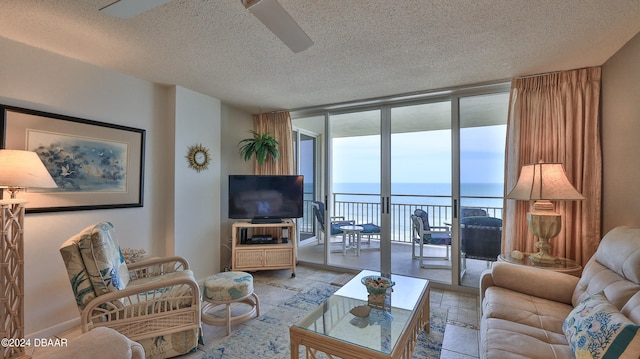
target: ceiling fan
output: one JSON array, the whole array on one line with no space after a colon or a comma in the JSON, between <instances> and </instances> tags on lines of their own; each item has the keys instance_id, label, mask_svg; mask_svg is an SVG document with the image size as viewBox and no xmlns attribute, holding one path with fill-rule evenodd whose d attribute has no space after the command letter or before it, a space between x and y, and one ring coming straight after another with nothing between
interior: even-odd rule
<instances>
[{"instance_id":1,"label":"ceiling fan","mask_svg":"<svg viewBox=\"0 0 640 359\"><path fill-rule=\"evenodd\" d=\"M281 5L275 0L239 0L247 10L253 14L288 47L295 53L305 50L314 43L304 31ZM120 0L100 9L100 11L111 16L127 19L132 18L154 8L167 3L172 0Z\"/></svg>"}]
</instances>

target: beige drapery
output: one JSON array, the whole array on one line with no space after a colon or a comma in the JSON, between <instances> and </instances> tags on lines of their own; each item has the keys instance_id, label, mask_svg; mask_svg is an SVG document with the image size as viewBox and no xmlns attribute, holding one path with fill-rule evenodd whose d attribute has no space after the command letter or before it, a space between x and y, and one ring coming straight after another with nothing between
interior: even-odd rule
<instances>
[{"instance_id":1,"label":"beige drapery","mask_svg":"<svg viewBox=\"0 0 640 359\"><path fill-rule=\"evenodd\" d=\"M294 169L293 142L292 133L292 125L289 111L284 111L255 115L253 115L253 121L254 131L261 134L268 133L275 137L279 144L280 158L276 161L271 161L270 159L260 166L254 158L254 173L261 175L294 175Z\"/></svg>"},{"instance_id":2,"label":"beige drapery","mask_svg":"<svg viewBox=\"0 0 640 359\"><path fill-rule=\"evenodd\" d=\"M556 211L562 215L562 230L559 235L551 240L553 246L552 255L569 258L583 265L593 254L599 242L601 227L601 174L602 168L599 126L599 106L601 71L600 67L594 67L516 79L512 81L509 118L507 129L507 147L505 177L505 189L507 193L514 187L522 166L539 161L562 163L571 183L587 198L583 201L555 201ZM534 235L528 230L526 219L529 203L524 201L505 200L505 221L503 251L519 250L525 252L536 252Z\"/></svg>"}]
</instances>

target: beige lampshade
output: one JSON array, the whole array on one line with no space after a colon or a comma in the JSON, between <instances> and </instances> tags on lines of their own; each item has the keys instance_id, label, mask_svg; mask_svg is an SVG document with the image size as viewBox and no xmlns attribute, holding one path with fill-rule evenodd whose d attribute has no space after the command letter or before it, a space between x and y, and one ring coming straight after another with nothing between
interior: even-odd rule
<instances>
[{"instance_id":1,"label":"beige lampshade","mask_svg":"<svg viewBox=\"0 0 640 359\"><path fill-rule=\"evenodd\" d=\"M57 186L55 182L38 156L35 152L18 150L0 150L0 188L56 188Z\"/></svg>"},{"instance_id":2,"label":"beige lampshade","mask_svg":"<svg viewBox=\"0 0 640 359\"><path fill-rule=\"evenodd\" d=\"M519 179L514 187L507 196L508 199L523 200L582 200L586 198L576 190L569 181L561 164L559 163L545 163L541 162L539 163L526 165L522 167Z\"/></svg>"}]
</instances>

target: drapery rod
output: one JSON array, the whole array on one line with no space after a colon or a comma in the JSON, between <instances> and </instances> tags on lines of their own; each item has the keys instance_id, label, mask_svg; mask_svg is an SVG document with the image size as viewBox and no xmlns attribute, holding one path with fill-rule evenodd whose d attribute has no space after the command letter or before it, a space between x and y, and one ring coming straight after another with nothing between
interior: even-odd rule
<instances>
[{"instance_id":1,"label":"drapery rod","mask_svg":"<svg viewBox=\"0 0 640 359\"><path fill-rule=\"evenodd\" d=\"M259 114L256 115L260 115L259 116L263 114L270 114L283 113L290 112L287 110L282 110L267 112L262 112L262 110L261 109Z\"/></svg>"},{"instance_id":2,"label":"drapery rod","mask_svg":"<svg viewBox=\"0 0 640 359\"><path fill-rule=\"evenodd\" d=\"M535 74L523 76L516 77L516 79L522 79L543 76L556 74L582 70L585 69L589 69L598 68L601 66L594 66L592 67L586 67L574 69L567 70L563 70L548 72L539 74Z\"/></svg>"}]
</instances>

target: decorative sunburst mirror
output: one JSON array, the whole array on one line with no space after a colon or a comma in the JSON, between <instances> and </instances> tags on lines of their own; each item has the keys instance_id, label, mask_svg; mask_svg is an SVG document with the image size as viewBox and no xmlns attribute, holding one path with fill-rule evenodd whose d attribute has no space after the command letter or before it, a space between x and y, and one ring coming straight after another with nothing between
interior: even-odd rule
<instances>
[{"instance_id":1,"label":"decorative sunburst mirror","mask_svg":"<svg viewBox=\"0 0 640 359\"><path fill-rule=\"evenodd\" d=\"M197 145L188 147L188 153L186 157L189 163L189 167L193 168L198 172L207 169L211 159L208 148L204 147L201 143Z\"/></svg>"}]
</instances>

